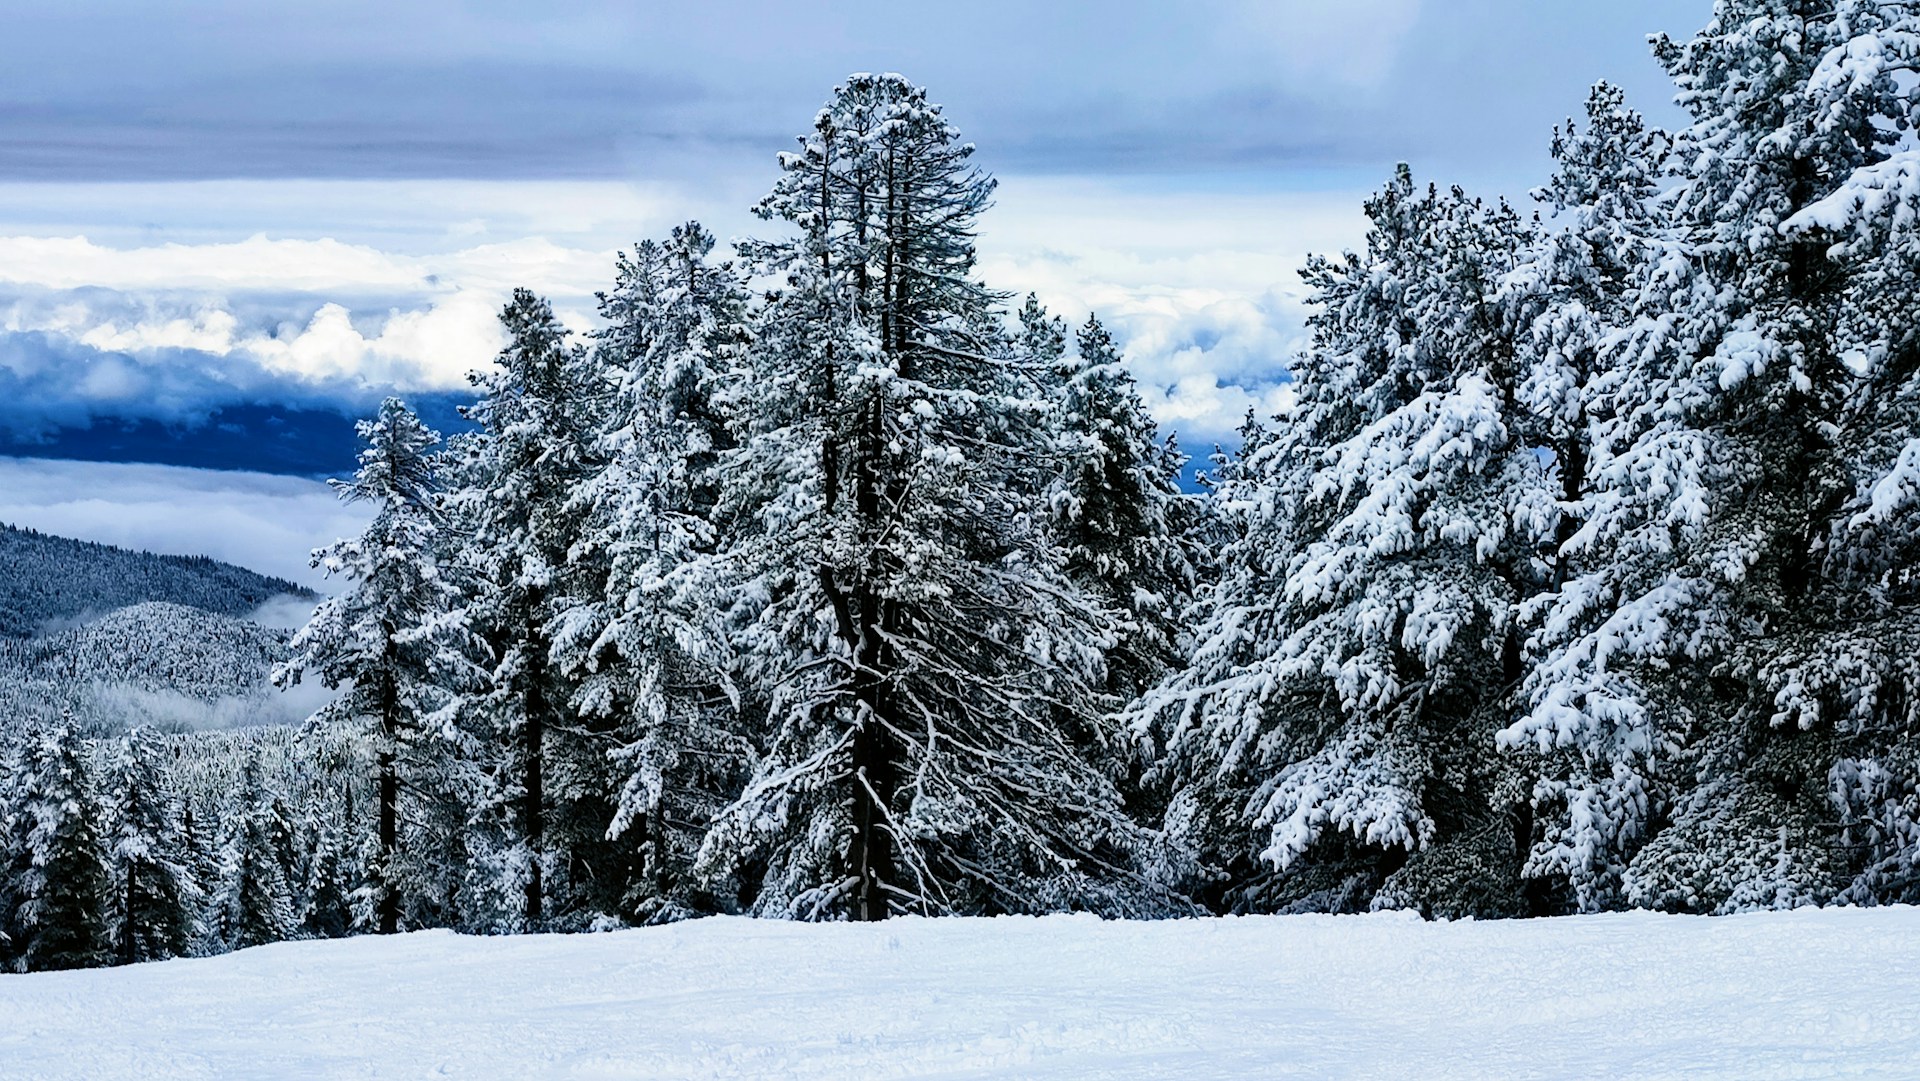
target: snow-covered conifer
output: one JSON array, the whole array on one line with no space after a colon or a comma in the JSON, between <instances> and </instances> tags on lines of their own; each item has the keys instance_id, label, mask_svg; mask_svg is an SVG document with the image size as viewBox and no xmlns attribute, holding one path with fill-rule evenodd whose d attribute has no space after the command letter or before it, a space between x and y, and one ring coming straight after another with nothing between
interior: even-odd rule
<instances>
[{"instance_id":1,"label":"snow-covered conifer","mask_svg":"<svg viewBox=\"0 0 1920 1081\"><path fill-rule=\"evenodd\" d=\"M1313 344L1297 369L1298 399L1277 435L1254 450L1227 491L1245 533L1226 554L1220 583L1204 601L1193 664L1148 692L1132 713L1138 727L1158 737L1177 788L1167 824L1238 881L1230 907L1410 906L1433 912L1505 912L1516 905L1514 829L1492 742L1516 664L1509 608L1539 572L1530 548L1546 505L1540 461L1515 435L1517 389L1510 337L1494 295L1526 237L1514 213L1449 192L1417 190L1405 167L1367 206L1373 225L1364 255L1312 260L1305 273L1314 293Z\"/></svg>"},{"instance_id":2,"label":"snow-covered conifer","mask_svg":"<svg viewBox=\"0 0 1920 1081\"><path fill-rule=\"evenodd\" d=\"M973 228L993 189L937 105L899 75L857 75L838 89L758 210L764 218L792 224L793 238L750 243L747 254L787 280L760 312L740 409L741 445L725 457L721 509L735 530L722 562L741 599L733 636L747 683L767 701L768 733L745 792L708 833L698 870L711 881L735 881L754 912L810 918L878 919L892 912L1041 911L1088 906L1119 912L1164 903L1128 876L1129 849L1137 842L1110 783L1080 757L1058 722L1059 709L1087 712L1099 673L1101 613L1068 580L1033 499L1046 488L1046 396L1021 367L996 310L999 298L973 279Z\"/></svg>"},{"instance_id":3,"label":"snow-covered conifer","mask_svg":"<svg viewBox=\"0 0 1920 1081\"><path fill-rule=\"evenodd\" d=\"M80 968L102 964L109 958L111 943L105 916L110 877L102 844L100 811L88 773L82 737L69 715L54 725L27 733L17 758L8 810L8 847L13 855L9 894L14 908L9 930L15 967L25 971Z\"/></svg>"},{"instance_id":4,"label":"snow-covered conifer","mask_svg":"<svg viewBox=\"0 0 1920 1081\"><path fill-rule=\"evenodd\" d=\"M1065 470L1049 495L1055 530L1066 554L1068 574L1121 619L1116 647L1108 653L1108 687L1123 705L1179 662L1181 620L1200 578L1197 540L1201 501L1179 489L1178 476L1185 463L1171 439L1161 440L1108 331L1094 316L1078 331L1074 355L1061 360L1062 402L1057 421Z\"/></svg>"},{"instance_id":5,"label":"snow-covered conifer","mask_svg":"<svg viewBox=\"0 0 1920 1081\"><path fill-rule=\"evenodd\" d=\"M204 903L203 885L195 876L195 854L187 846L179 800L163 767L168 751L162 737L146 726L135 728L113 743L101 790L108 805L105 843L111 875L107 909L115 956L123 964L186 955L200 938L199 913Z\"/></svg>"},{"instance_id":6,"label":"snow-covered conifer","mask_svg":"<svg viewBox=\"0 0 1920 1081\"><path fill-rule=\"evenodd\" d=\"M385 934L398 930L409 877L401 842L403 790L417 792L434 759L446 755L458 741L456 693L475 685L474 648L461 615L456 587L435 560L439 513L434 501L433 450L439 439L398 399L388 398L374 418L357 426L364 445L354 479L333 484L344 501L372 503L375 515L363 535L315 552L314 565L345 581L343 592L323 602L291 643L296 655L275 671L275 682L289 686L310 671L329 688L345 689L310 722L353 730L376 762L378 851L369 865L378 929Z\"/></svg>"},{"instance_id":7,"label":"snow-covered conifer","mask_svg":"<svg viewBox=\"0 0 1920 1081\"><path fill-rule=\"evenodd\" d=\"M1590 571L1569 578L1546 608L1530 711L1503 737L1561 764L1541 779L1551 819L1533 868L1570 874L1582 905L1628 904L1705 911L1818 902L1842 888L1847 871L1828 785L1847 771L1845 727L1833 724L1890 671L1831 622L1859 619L1864 595L1844 589L1831 538L1861 489L1844 426L1860 377L1838 333L1850 281L1822 229L1849 200L1826 202L1856 177L1881 165L1911 117L1898 69L1911 67L1912 10L1871 0L1722 0L1698 36L1655 44L1693 120L1674 140L1665 237L1634 285L1633 318L1607 347L1605 362L1614 372L1577 529L1562 550Z\"/></svg>"},{"instance_id":8,"label":"snow-covered conifer","mask_svg":"<svg viewBox=\"0 0 1920 1081\"><path fill-rule=\"evenodd\" d=\"M1603 682L1585 686L1569 675L1570 647L1607 619L1613 598L1633 589L1639 568L1603 530L1620 519L1620 499L1598 489L1632 482L1616 470L1633 404L1650 374L1618 346L1641 317L1642 298L1671 270L1676 249L1653 198L1665 140L1626 105L1623 92L1603 82L1589 96L1585 126L1569 123L1552 142L1557 171L1535 196L1553 211L1549 226L1503 288L1517 323L1525 435L1551 455L1557 497L1552 532L1539 540L1553 571L1547 589L1521 606L1529 663L1519 710L1527 718L1499 737L1509 747L1531 746L1522 735L1538 732L1534 718L1588 711L1596 723L1574 726L1534 750L1545 755L1531 794L1541 836L1531 849L1525 871L1536 879L1565 881L1577 907L1590 910L1610 904L1625 857L1640 838L1650 805L1650 780L1660 747L1639 743L1646 732L1634 722L1616 726L1610 703L1626 699ZM1653 540L1619 546L1645 549Z\"/></svg>"},{"instance_id":9,"label":"snow-covered conifer","mask_svg":"<svg viewBox=\"0 0 1920 1081\"><path fill-rule=\"evenodd\" d=\"M709 558L720 543L715 464L734 444L724 401L748 338L746 289L731 263L710 261L714 238L697 223L686 223L662 242L646 241L619 262L617 288L600 299L607 326L596 343L605 368L621 377L594 454L599 468L575 489L570 505L585 524L568 558L594 568L559 605L549 627L555 663L575 685L572 707L607 740L612 776L599 794L610 807L594 824L612 846L599 877L616 893L596 900L604 909L643 919L666 918L688 910L686 871L707 822L734 792L746 748L730 726L738 702L724 671L723 598Z\"/></svg>"},{"instance_id":10,"label":"snow-covered conifer","mask_svg":"<svg viewBox=\"0 0 1920 1081\"><path fill-rule=\"evenodd\" d=\"M293 935L298 925L293 884L289 881L287 833L284 811L264 781L257 752L247 757L238 792L229 800L230 818L220 860L219 879L211 893L207 930L216 949L240 949L287 939Z\"/></svg>"},{"instance_id":11,"label":"snow-covered conifer","mask_svg":"<svg viewBox=\"0 0 1920 1081\"><path fill-rule=\"evenodd\" d=\"M470 703L484 750L481 820L493 836L474 840L486 849L475 872L485 878L470 887L483 895L518 892L517 903L501 911L509 926L540 927L556 916L555 875L575 865L549 843L549 824L554 812L548 774L578 767L591 776L605 773L605 746L574 736L565 711L573 691L553 661L550 624L582 570L569 559L581 527L570 503L577 486L596 468L593 458L610 381L585 349L571 341L548 302L523 289L516 291L500 316L510 341L491 368L473 376L482 398L466 412L481 428L464 473L471 486L453 497L462 519L464 569L474 577L468 613L495 656L484 691Z\"/></svg>"}]
</instances>

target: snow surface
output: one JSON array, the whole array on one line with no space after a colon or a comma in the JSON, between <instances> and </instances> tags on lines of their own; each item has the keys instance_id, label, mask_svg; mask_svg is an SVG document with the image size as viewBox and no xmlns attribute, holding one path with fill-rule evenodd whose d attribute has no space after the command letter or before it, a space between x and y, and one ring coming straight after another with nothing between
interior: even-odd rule
<instances>
[{"instance_id":1,"label":"snow surface","mask_svg":"<svg viewBox=\"0 0 1920 1081\"><path fill-rule=\"evenodd\" d=\"M1920 908L1786 912L1707 918L1636 913L1511 922L1427 923L1398 915L1266 917L1121 924L1086 917L902 920L880 925L814 925L729 918L597 935L470 938L443 932L269 945L230 955L83 972L0 976L0 1077L12 1081L154 1078L767 1078L1262 1078L1910 1078L1920 1071Z\"/></svg>"}]
</instances>

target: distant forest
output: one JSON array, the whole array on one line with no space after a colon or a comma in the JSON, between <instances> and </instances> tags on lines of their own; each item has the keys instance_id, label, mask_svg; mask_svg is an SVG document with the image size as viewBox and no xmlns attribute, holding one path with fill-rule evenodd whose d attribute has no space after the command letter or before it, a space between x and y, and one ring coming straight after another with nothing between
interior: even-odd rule
<instances>
[{"instance_id":1,"label":"distant forest","mask_svg":"<svg viewBox=\"0 0 1920 1081\"><path fill-rule=\"evenodd\" d=\"M200 556L159 555L44 534L0 523L0 638L28 638L48 627L147 601L169 602L230 616L245 616L270 599L281 595L314 596L304 587Z\"/></svg>"}]
</instances>

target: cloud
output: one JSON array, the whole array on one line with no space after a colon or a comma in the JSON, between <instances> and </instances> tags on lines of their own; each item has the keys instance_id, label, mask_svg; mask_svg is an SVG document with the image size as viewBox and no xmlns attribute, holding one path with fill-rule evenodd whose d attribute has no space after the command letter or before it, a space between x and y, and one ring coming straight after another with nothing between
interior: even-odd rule
<instances>
[{"instance_id":1,"label":"cloud","mask_svg":"<svg viewBox=\"0 0 1920 1081\"><path fill-rule=\"evenodd\" d=\"M900 70L927 82L1004 167L1173 171L1203 160L1234 169L1378 165L1410 146L1494 148L1506 156L1539 154L1541 130L1512 129L1513 108L1565 110L1595 78L1650 75L1643 36L1689 10L1679 29L1705 22L1708 0L1619 0L1604 4L1543 4L1536 0L1209 0L1031 4L1016 0L975 0L959 18L947 7L869 0L807 3L719 0L700 5L429 3L252 4L214 0L158 5L126 0L24 6L0 39L2 176L58 180L262 177L701 177L722 185L783 147L835 80L851 70ZM220 26L220 34L182 33L181 26Z\"/></svg>"},{"instance_id":2,"label":"cloud","mask_svg":"<svg viewBox=\"0 0 1920 1081\"><path fill-rule=\"evenodd\" d=\"M1307 290L1297 274L1310 254L1337 252L1361 243L1366 227L1361 190L1252 192L1078 179L1021 177L1004 182L981 241L983 278L1001 289L1037 293L1050 308L1076 324L1094 312L1114 332L1145 399L1162 426L1178 429L1187 448L1200 451L1213 441L1230 445L1248 407L1267 415L1281 403L1292 359L1304 348Z\"/></svg>"},{"instance_id":3,"label":"cloud","mask_svg":"<svg viewBox=\"0 0 1920 1081\"><path fill-rule=\"evenodd\" d=\"M327 591L332 585L308 565L310 550L362 531L369 520L367 509L341 503L325 484L300 478L165 466L0 458L0 521L49 533L161 553L203 555Z\"/></svg>"},{"instance_id":4,"label":"cloud","mask_svg":"<svg viewBox=\"0 0 1920 1081\"><path fill-rule=\"evenodd\" d=\"M270 239L262 234L239 242L116 248L83 238L0 237L0 428L19 437L111 419L199 425L224 406L267 404L358 412L383 393L443 392L465 388L468 372L487 365L505 342L495 317L514 286L525 285L554 298L564 320L578 331L590 328L594 293L611 275L614 254L531 237L413 256L335 240Z\"/></svg>"},{"instance_id":5,"label":"cloud","mask_svg":"<svg viewBox=\"0 0 1920 1081\"><path fill-rule=\"evenodd\" d=\"M591 329L594 291L607 285L622 229L619 210L640 208L620 186L482 185L449 182L444 201L424 185L300 184L278 197L347 212L388 194L415 212L405 232L317 239L256 234L233 241L111 244L83 237L0 236L0 428L30 441L75 428L151 423L204 431L208 448L239 408L266 407L357 415L388 391L412 395L464 392L467 372L488 362L503 344L495 315L511 287L523 284L551 296L571 328ZM1074 323L1097 311L1116 333L1156 415L1195 445L1229 439L1249 404L1264 409L1302 340L1305 291L1296 274L1310 252L1351 247L1364 234L1360 191L1222 190L1218 185L1013 175L1004 179L981 241L981 274L996 287L1037 294ZM177 214L213 189L204 184L116 186L117 213ZM567 228L567 243L539 236L479 244L450 242L473 229L475 211L486 234L494 221ZM84 218L105 215L72 195L34 189L25 205ZM290 213L257 184L212 186L265 216ZM234 460L312 472L349 468L275 450ZM740 205L720 218L719 229L763 232ZM542 199L577 198L562 209L541 209ZM197 464L209 458L169 454L160 460ZM132 455L154 441L119 439Z\"/></svg>"},{"instance_id":6,"label":"cloud","mask_svg":"<svg viewBox=\"0 0 1920 1081\"><path fill-rule=\"evenodd\" d=\"M1220 44L1229 53L1252 51L1282 66L1295 85L1326 81L1330 92L1379 88L1393 70L1422 9L1420 0L1260 0L1230 0L1222 14Z\"/></svg>"}]
</instances>

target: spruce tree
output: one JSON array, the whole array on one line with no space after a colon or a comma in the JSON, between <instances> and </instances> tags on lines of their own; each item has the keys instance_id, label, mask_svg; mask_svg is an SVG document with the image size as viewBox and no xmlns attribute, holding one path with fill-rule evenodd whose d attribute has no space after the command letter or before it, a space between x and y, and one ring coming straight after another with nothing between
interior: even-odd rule
<instances>
[{"instance_id":1,"label":"spruce tree","mask_svg":"<svg viewBox=\"0 0 1920 1081\"><path fill-rule=\"evenodd\" d=\"M574 735L566 713L573 689L552 661L551 623L584 570L570 558L581 525L570 504L577 487L596 467L593 454L610 383L585 349L572 342L546 300L518 289L500 317L510 340L493 367L473 377L482 397L467 413L480 429L464 474L469 486L454 498L463 522L462 570L472 575L471 625L492 650L493 666L482 692L470 700L477 739L484 748L481 820L490 831L489 850L479 856L477 890L497 897L498 918L508 926L538 929L572 908L567 896L555 896L559 872L588 868L568 859L567 844L550 845L548 826L556 811L549 779L566 780L576 768L588 779L605 774L605 746Z\"/></svg>"},{"instance_id":2,"label":"spruce tree","mask_svg":"<svg viewBox=\"0 0 1920 1081\"><path fill-rule=\"evenodd\" d=\"M10 828L15 877L12 884L14 963L23 972L89 967L105 963L111 957L111 942L105 917L110 878L102 846L100 813L88 775L82 738L69 714L53 725L27 735L13 787Z\"/></svg>"},{"instance_id":3,"label":"spruce tree","mask_svg":"<svg viewBox=\"0 0 1920 1081\"><path fill-rule=\"evenodd\" d=\"M1275 437L1255 448L1230 485L1245 533L1226 554L1221 582L1204 602L1193 664L1148 692L1133 712L1135 723L1160 741L1176 792L1167 825L1237 883L1218 903L1250 909L1410 907L1434 913L1504 914L1516 910L1514 791L1491 747L1519 661L1509 608L1540 573L1531 547L1547 502L1538 457L1517 438L1518 405L1511 333L1494 297L1526 236L1514 213L1449 192L1419 191L1405 167L1367 207L1373 223L1364 255L1312 260L1304 274L1314 293L1313 344L1297 369L1298 402Z\"/></svg>"},{"instance_id":4,"label":"spruce tree","mask_svg":"<svg viewBox=\"0 0 1920 1081\"><path fill-rule=\"evenodd\" d=\"M1659 246L1634 284L1631 318L1607 349L1608 412L1597 436L1582 524L1566 547L1591 569L1568 580L1550 604L1531 710L1508 734L1508 742L1550 752L1542 789L1552 818L1534 868L1566 870L1584 907L1615 904L1711 912L1818 902L1835 896L1850 875L1830 789L1848 768L1852 703L1874 698L1881 675L1898 669L1854 648L1845 627L1880 607L1872 586L1850 588L1834 535L1861 483L1845 434L1849 403L1862 387L1841 332L1850 281L1819 229L1796 227L1855 176L1880 164L1908 119L1898 77L1913 15L1893 5L1812 0L1721 0L1707 28L1682 43L1659 37L1655 53L1675 80L1693 123L1675 136Z\"/></svg>"},{"instance_id":5,"label":"spruce tree","mask_svg":"<svg viewBox=\"0 0 1920 1081\"><path fill-rule=\"evenodd\" d=\"M291 938L298 926L296 901L289 875L284 812L264 781L257 751L246 758L238 792L231 798L226 839L222 846L218 881L210 901L209 931L217 949L236 950Z\"/></svg>"},{"instance_id":6,"label":"spruce tree","mask_svg":"<svg viewBox=\"0 0 1920 1081\"><path fill-rule=\"evenodd\" d=\"M1671 268L1672 243L1653 198L1666 137L1648 129L1618 89L1602 83L1589 96L1585 127L1568 124L1552 142L1557 168L1549 184L1534 194L1554 212L1551 225L1503 289L1520 333L1521 400L1530 415L1527 436L1551 454L1557 489L1552 532L1541 545L1552 570L1546 589L1523 604L1520 618L1530 633L1518 721L1500 734L1501 745L1546 756L1531 792L1540 835L1530 849L1525 872L1536 880L1570 885L1573 905L1589 911L1610 906L1624 860L1643 835L1656 793L1662 747L1645 740L1641 724L1612 711L1630 697L1615 671L1598 670L1599 682L1584 682L1567 671L1579 655L1567 649L1606 620L1612 597L1648 587L1641 564L1617 550L1619 510L1618 439L1630 416L1620 408L1642 374L1624 363L1619 346L1638 317L1642 293ZM1645 537L1624 547L1644 549L1658 543Z\"/></svg>"},{"instance_id":7,"label":"spruce tree","mask_svg":"<svg viewBox=\"0 0 1920 1081\"><path fill-rule=\"evenodd\" d=\"M748 339L746 290L732 263L711 261L714 239L699 223L686 223L661 242L647 241L619 260L617 289L600 297L605 327L596 347L603 369L620 379L594 450L597 467L575 490L569 505L584 524L569 559L590 571L576 576L549 629L555 663L575 687L572 707L609 742L612 798L593 824L607 843L601 877L619 892L597 899L601 907L640 919L668 918L692 910L686 872L707 822L736 790L747 749L734 723L738 696L725 672L724 601L709 558L723 542L715 511L719 479L714 467L736 442L726 418L726 397Z\"/></svg>"},{"instance_id":8,"label":"spruce tree","mask_svg":"<svg viewBox=\"0 0 1920 1081\"><path fill-rule=\"evenodd\" d=\"M1180 489L1178 477L1186 462L1171 439L1161 440L1109 333L1094 316L1077 333L1075 354L1061 361L1063 389L1058 425L1065 471L1050 493L1050 507L1071 577L1119 618L1117 643L1108 656L1108 688L1122 705L1164 676L1180 659L1181 620L1199 582L1201 557L1197 550L1200 503Z\"/></svg>"},{"instance_id":9,"label":"spruce tree","mask_svg":"<svg viewBox=\"0 0 1920 1081\"><path fill-rule=\"evenodd\" d=\"M291 643L295 654L273 674L281 686L296 684L311 671L329 688L345 690L317 713L311 723L353 731L375 759L377 853L369 868L378 931L398 931L409 877L401 836L403 790L417 793L432 760L445 755L457 741L457 692L475 685L474 649L458 609L459 597L449 576L434 560L440 516L434 500L433 450L439 439L398 399L388 398L374 418L357 426L364 446L355 478L332 485L344 501L372 503L375 515L362 536L315 552L314 565L346 580L347 589L322 603Z\"/></svg>"},{"instance_id":10,"label":"spruce tree","mask_svg":"<svg viewBox=\"0 0 1920 1081\"><path fill-rule=\"evenodd\" d=\"M762 270L786 276L760 312L739 407L740 446L724 457L720 510L736 534L718 561L740 598L732 634L744 679L765 704L769 732L743 796L714 823L697 869L708 880L738 882L751 911L804 918L880 919L894 912L1048 911L1082 906L1121 912L1165 904L1133 878L1128 863L1138 840L1110 783L1083 760L1057 719L1062 707L1092 717L1092 687L1099 681L1101 612L1072 585L1031 501L1045 486L1045 396L1020 367L996 309L1000 298L973 279L973 229L993 190L939 107L899 75L856 76L837 91L757 212L795 228L791 239L753 242L745 249Z\"/></svg>"},{"instance_id":11,"label":"spruce tree","mask_svg":"<svg viewBox=\"0 0 1920 1081\"><path fill-rule=\"evenodd\" d=\"M201 935L198 915L206 897L195 872L195 854L189 849L179 800L163 767L169 753L163 736L142 725L115 742L101 789L109 803L106 840L111 882L108 912L118 962L133 963L186 955Z\"/></svg>"}]
</instances>

